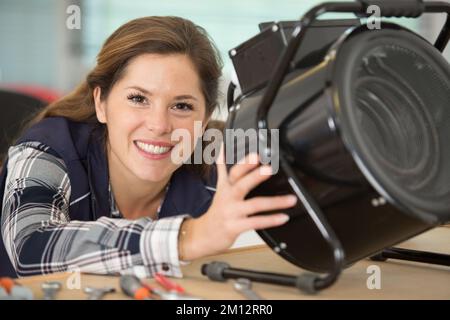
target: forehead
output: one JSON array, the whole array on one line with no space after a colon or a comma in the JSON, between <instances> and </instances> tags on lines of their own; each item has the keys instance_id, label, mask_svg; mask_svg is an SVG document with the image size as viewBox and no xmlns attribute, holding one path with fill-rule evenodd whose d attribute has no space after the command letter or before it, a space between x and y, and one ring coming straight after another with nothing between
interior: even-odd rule
<instances>
[{"instance_id":1,"label":"forehead","mask_svg":"<svg viewBox=\"0 0 450 320\"><path fill-rule=\"evenodd\" d=\"M121 85L137 85L155 94L171 94L175 95L184 94L189 94L197 96L202 94L199 75L192 61L187 55L181 54L172 54L168 55L156 54L142 54L129 62L120 81Z\"/></svg>"}]
</instances>

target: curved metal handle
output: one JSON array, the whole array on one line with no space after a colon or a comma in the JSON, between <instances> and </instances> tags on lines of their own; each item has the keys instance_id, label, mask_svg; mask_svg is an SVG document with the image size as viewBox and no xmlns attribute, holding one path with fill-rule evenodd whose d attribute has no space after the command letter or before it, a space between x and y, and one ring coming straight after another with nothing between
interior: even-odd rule
<instances>
[{"instance_id":1,"label":"curved metal handle","mask_svg":"<svg viewBox=\"0 0 450 320\"><path fill-rule=\"evenodd\" d=\"M408 17L415 18L420 16L425 10L425 5L423 1L424 0L362 0L356 0L363 5L363 9L366 13L369 7L374 5L378 7L380 11L381 16L386 17ZM367 16L363 14L362 16Z\"/></svg>"},{"instance_id":2,"label":"curved metal handle","mask_svg":"<svg viewBox=\"0 0 450 320\"><path fill-rule=\"evenodd\" d=\"M293 31L291 39L283 54L278 61L263 97L260 105L257 111L257 127L261 129L268 129L267 119L267 115L280 88L285 76L289 70L291 62L295 55L299 47L302 42L307 29L320 15L331 12L340 13L353 13L356 15L363 15L367 16L367 8L365 4L356 1L354 2L326 2L316 6L311 9L300 19L298 24ZM450 3L440 1L424 2L423 4L424 8L422 12L437 13L447 13L447 19L439 34L434 46L442 52L450 39ZM401 6L403 2L395 2L397 8ZM388 11L392 13L393 8ZM416 10L415 14L420 11Z\"/></svg>"}]
</instances>

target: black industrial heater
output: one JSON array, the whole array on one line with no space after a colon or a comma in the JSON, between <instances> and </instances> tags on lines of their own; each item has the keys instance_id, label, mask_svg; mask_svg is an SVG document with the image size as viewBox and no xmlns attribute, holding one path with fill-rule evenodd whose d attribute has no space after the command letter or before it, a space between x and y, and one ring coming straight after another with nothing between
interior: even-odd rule
<instances>
[{"instance_id":1,"label":"black industrial heater","mask_svg":"<svg viewBox=\"0 0 450 320\"><path fill-rule=\"evenodd\" d=\"M250 279L295 286L307 292L316 292L333 284L344 268L363 258L385 259L393 258L450 265L450 256L432 253L397 249L392 246L432 228L450 221L450 65L442 55L450 36L450 4L445 2L425 2L417 0L364 1L323 3L309 10L299 21L262 24L258 35L230 51L242 92L236 99L233 84L228 91L229 111L227 129L268 129L268 135L256 135L267 147L259 153L279 159L279 172L251 192L248 196L295 193L300 200L297 206L286 211L292 219L281 227L257 231L263 240L284 259L313 273L304 273L296 277L235 269L231 270L227 265L211 264L203 266L203 273L215 279L244 276ZM447 13L447 19L434 45L408 29L383 20L377 29L369 26L364 19L370 16L368 7L377 5L383 17L418 17L425 13ZM357 19L341 20L317 20L318 16L330 12L355 14ZM224 141L241 150L256 141ZM279 140L274 147L270 134L272 129L278 129ZM237 156L226 161L234 164L239 160Z\"/></svg>"}]
</instances>

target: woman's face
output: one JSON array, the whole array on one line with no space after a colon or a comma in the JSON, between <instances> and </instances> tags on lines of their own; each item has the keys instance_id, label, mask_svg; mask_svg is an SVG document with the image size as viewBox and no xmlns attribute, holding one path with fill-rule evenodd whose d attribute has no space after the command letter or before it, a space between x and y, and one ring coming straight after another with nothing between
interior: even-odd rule
<instances>
[{"instance_id":1,"label":"woman's face","mask_svg":"<svg viewBox=\"0 0 450 320\"><path fill-rule=\"evenodd\" d=\"M143 54L131 60L120 80L116 82L107 98L101 101L99 88L95 89L94 94L98 121L107 124L108 134L108 145L109 163L116 168L121 167L141 180L155 182L166 180L181 165L174 163L171 159L171 154L184 144L179 140L175 141L171 140L171 133L177 129L183 129L190 133L190 150L194 150L194 121L202 121L202 130L206 125L205 116L206 110L204 97L201 90L200 80L193 64L188 56L181 54L162 55L158 54Z\"/></svg>"}]
</instances>

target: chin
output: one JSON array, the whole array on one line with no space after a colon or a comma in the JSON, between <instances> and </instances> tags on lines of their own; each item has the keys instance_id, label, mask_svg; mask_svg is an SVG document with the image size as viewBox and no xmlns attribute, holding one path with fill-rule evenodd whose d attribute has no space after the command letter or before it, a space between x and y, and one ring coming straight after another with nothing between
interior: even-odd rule
<instances>
[{"instance_id":1,"label":"chin","mask_svg":"<svg viewBox=\"0 0 450 320\"><path fill-rule=\"evenodd\" d=\"M163 174L160 172L154 172L156 173L150 172L145 172L147 173L142 173L136 176L140 179L140 180L148 182L159 182L165 180L171 174Z\"/></svg>"},{"instance_id":2,"label":"chin","mask_svg":"<svg viewBox=\"0 0 450 320\"><path fill-rule=\"evenodd\" d=\"M148 182L159 182L165 180L169 177L170 177L173 172L176 169L168 168L162 168L152 167L150 168L146 167L148 168L143 168L137 171L135 171L135 174L140 180Z\"/></svg>"}]
</instances>

